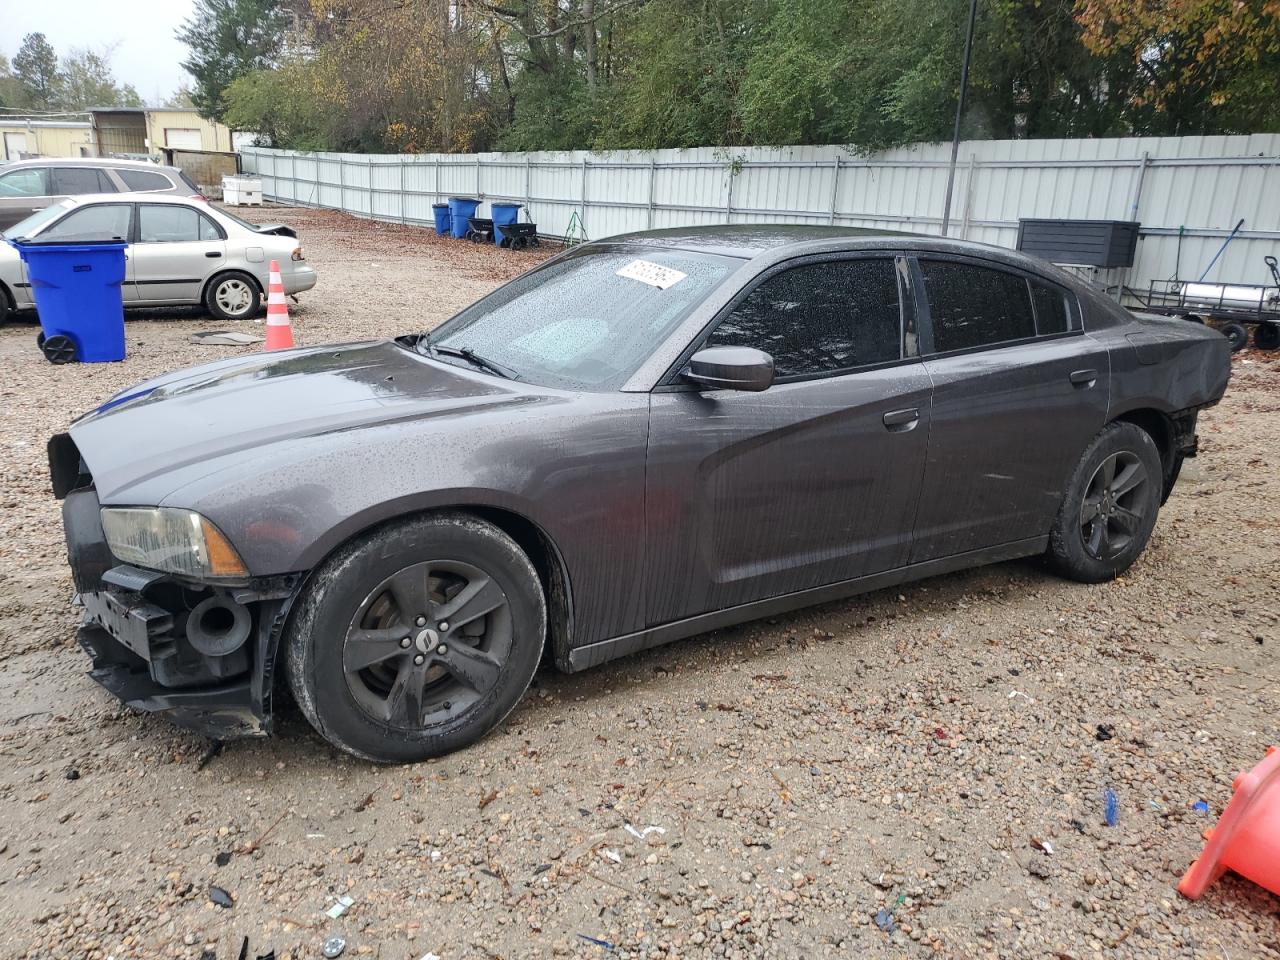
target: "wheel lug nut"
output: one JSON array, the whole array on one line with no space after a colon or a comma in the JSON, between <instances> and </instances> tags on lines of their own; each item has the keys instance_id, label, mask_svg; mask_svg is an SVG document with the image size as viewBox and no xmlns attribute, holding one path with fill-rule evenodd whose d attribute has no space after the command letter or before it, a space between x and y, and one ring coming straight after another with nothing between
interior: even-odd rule
<instances>
[{"instance_id":1,"label":"wheel lug nut","mask_svg":"<svg viewBox=\"0 0 1280 960\"><path fill-rule=\"evenodd\" d=\"M416 625L420 627L425 626L426 622L426 616L418 616L415 621Z\"/></svg>"},{"instance_id":2,"label":"wheel lug nut","mask_svg":"<svg viewBox=\"0 0 1280 960\"><path fill-rule=\"evenodd\" d=\"M411 639L408 637L403 637L399 642L400 648L408 648L411 644Z\"/></svg>"},{"instance_id":3,"label":"wheel lug nut","mask_svg":"<svg viewBox=\"0 0 1280 960\"><path fill-rule=\"evenodd\" d=\"M447 653L447 646L444 644L440 644L436 649L437 654L443 655Z\"/></svg>"},{"instance_id":4,"label":"wheel lug nut","mask_svg":"<svg viewBox=\"0 0 1280 960\"><path fill-rule=\"evenodd\" d=\"M422 665L425 661L425 657L421 655L414 656L414 665Z\"/></svg>"},{"instance_id":5,"label":"wheel lug nut","mask_svg":"<svg viewBox=\"0 0 1280 960\"><path fill-rule=\"evenodd\" d=\"M438 630L443 632L449 630L449 623L446 621L442 621L438 623Z\"/></svg>"}]
</instances>

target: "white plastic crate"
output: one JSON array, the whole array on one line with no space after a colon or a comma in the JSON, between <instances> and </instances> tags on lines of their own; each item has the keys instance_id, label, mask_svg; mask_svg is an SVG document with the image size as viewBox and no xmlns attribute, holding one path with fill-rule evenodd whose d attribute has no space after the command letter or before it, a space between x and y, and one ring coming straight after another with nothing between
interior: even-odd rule
<instances>
[{"instance_id":1,"label":"white plastic crate","mask_svg":"<svg viewBox=\"0 0 1280 960\"><path fill-rule=\"evenodd\" d=\"M224 176L222 182L224 203L233 206L242 206L263 205L261 179L241 176Z\"/></svg>"}]
</instances>

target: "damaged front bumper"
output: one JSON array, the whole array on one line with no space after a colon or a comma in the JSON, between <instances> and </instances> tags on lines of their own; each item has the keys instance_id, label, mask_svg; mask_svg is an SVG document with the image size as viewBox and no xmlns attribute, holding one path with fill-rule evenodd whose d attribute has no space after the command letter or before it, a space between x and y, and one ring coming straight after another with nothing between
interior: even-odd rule
<instances>
[{"instance_id":1,"label":"damaged front bumper","mask_svg":"<svg viewBox=\"0 0 1280 960\"><path fill-rule=\"evenodd\" d=\"M164 714L175 723L206 736L222 739L270 734L272 725L272 694L279 641L301 574L251 579L240 585L211 585L118 563L109 552L102 529L96 491L90 485L65 493L63 516L69 558L78 594L85 611L78 641L92 659L91 677L124 702L137 709Z\"/></svg>"}]
</instances>

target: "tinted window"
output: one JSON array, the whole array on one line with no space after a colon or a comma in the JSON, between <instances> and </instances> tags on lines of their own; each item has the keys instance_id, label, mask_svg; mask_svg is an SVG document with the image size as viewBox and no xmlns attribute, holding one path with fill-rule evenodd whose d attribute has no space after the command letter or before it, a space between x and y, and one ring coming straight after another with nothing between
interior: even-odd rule
<instances>
[{"instance_id":1,"label":"tinted window","mask_svg":"<svg viewBox=\"0 0 1280 960\"><path fill-rule=\"evenodd\" d=\"M77 209L38 235L38 240L42 242L55 240L72 241L127 240L131 209L130 204L104 204Z\"/></svg>"},{"instance_id":2,"label":"tinted window","mask_svg":"<svg viewBox=\"0 0 1280 960\"><path fill-rule=\"evenodd\" d=\"M978 347L1034 337L1036 330L1027 280L1003 271L954 262L920 260L932 320L935 353Z\"/></svg>"},{"instance_id":3,"label":"tinted window","mask_svg":"<svg viewBox=\"0 0 1280 960\"><path fill-rule=\"evenodd\" d=\"M177 242L220 239L220 235L212 223L195 210L184 206L156 205L142 205L139 209L139 242Z\"/></svg>"},{"instance_id":4,"label":"tinted window","mask_svg":"<svg viewBox=\"0 0 1280 960\"><path fill-rule=\"evenodd\" d=\"M115 192L115 188L101 172L93 168L55 167L50 170L53 195L74 195Z\"/></svg>"},{"instance_id":5,"label":"tinted window","mask_svg":"<svg viewBox=\"0 0 1280 960\"><path fill-rule=\"evenodd\" d=\"M116 173L131 191L169 190L172 186L168 178L158 173L128 169L116 169Z\"/></svg>"},{"instance_id":6,"label":"tinted window","mask_svg":"<svg viewBox=\"0 0 1280 960\"><path fill-rule=\"evenodd\" d=\"M11 197L44 196L49 195L46 185L46 170L42 168L27 168L0 175L0 197Z\"/></svg>"},{"instance_id":7,"label":"tinted window","mask_svg":"<svg viewBox=\"0 0 1280 960\"><path fill-rule=\"evenodd\" d=\"M814 375L900 359L901 317L896 272L892 259L846 259L799 266L769 278L757 287L715 328L707 342L707 346L751 346L773 356L777 377Z\"/></svg>"},{"instance_id":8,"label":"tinted window","mask_svg":"<svg viewBox=\"0 0 1280 960\"><path fill-rule=\"evenodd\" d=\"M1034 303L1037 334L1044 335L1067 332L1070 325L1070 312L1065 291L1031 280L1032 299Z\"/></svg>"}]
</instances>

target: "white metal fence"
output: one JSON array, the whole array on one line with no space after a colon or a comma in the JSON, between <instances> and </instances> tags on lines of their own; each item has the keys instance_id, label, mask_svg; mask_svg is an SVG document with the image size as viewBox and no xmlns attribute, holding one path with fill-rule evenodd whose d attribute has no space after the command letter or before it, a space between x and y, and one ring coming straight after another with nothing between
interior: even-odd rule
<instances>
[{"instance_id":1,"label":"white metal fence","mask_svg":"<svg viewBox=\"0 0 1280 960\"><path fill-rule=\"evenodd\" d=\"M382 220L424 225L432 223L431 205L455 195L521 203L543 235L564 235L575 212L591 240L638 229L725 222L803 222L940 233L950 145L921 144L862 158L839 147L701 148L688 150L398 155L314 153L243 148L243 170L261 176L268 199L337 209ZM1010 247L1015 246L1019 218L1118 219L1142 222L1137 261L1126 282L1139 290L1152 280L1199 277L1238 221L1245 222L1207 279L1270 284L1263 254L1280 254L1280 133L1249 136L1072 140L972 141L961 144L950 235Z\"/></svg>"}]
</instances>

